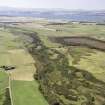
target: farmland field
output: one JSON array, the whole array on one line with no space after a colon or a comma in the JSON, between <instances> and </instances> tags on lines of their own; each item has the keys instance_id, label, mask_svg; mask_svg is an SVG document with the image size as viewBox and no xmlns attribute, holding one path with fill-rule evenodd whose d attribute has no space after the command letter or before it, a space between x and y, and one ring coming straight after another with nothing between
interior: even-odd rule
<instances>
[{"instance_id":1,"label":"farmland field","mask_svg":"<svg viewBox=\"0 0 105 105\"><path fill-rule=\"evenodd\" d=\"M30 23L26 23L6 24L7 27L1 26L0 31L0 66L1 70L0 75L0 80L5 82L0 82L2 87L0 89L9 87L11 95L11 100L13 103L13 105L104 105L105 103L105 51L98 48L98 47L103 48L105 43L105 25L91 25L77 24L73 24L69 22L65 24L57 24L53 25L47 20L44 19L40 20L35 20ZM68 43L72 43L67 45L64 43L55 42L50 40L51 37L58 38L59 41L61 38L67 42L64 38L68 39ZM75 40L76 45L74 47L71 39L68 38L75 37L86 38L83 42ZM2 98L0 98L0 105L5 105L1 103L6 102L4 93ZM6 68L12 68L14 69L6 70ZM8 86L8 75L10 81ZM98 39L96 44L94 40ZM86 40L90 38L92 40ZM100 44L101 40L103 42ZM81 43L84 45L79 45ZM87 45L91 44L91 46Z\"/></svg>"}]
</instances>

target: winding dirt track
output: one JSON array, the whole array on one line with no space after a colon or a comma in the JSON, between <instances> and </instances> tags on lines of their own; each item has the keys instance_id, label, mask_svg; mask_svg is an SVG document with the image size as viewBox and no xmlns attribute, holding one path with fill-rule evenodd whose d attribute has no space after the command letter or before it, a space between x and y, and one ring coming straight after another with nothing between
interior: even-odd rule
<instances>
[{"instance_id":1,"label":"winding dirt track","mask_svg":"<svg viewBox=\"0 0 105 105\"><path fill-rule=\"evenodd\" d=\"M49 39L53 42L54 42L69 46L85 46L91 48L100 50L105 51L105 41L100 40L93 38L87 37L83 37L79 36L81 37L75 37L77 36L73 37L75 36L71 37L53 37Z\"/></svg>"}]
</instances>

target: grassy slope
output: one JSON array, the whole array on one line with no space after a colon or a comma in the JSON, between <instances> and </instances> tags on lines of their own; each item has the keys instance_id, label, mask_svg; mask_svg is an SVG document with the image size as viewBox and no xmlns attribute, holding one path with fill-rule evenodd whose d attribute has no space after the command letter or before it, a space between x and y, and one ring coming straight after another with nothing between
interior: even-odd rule
<instances>
[{"instance_id":1,"label":"grassy slope","mask_svg":"<svg viewBox=\"0 0 105 105\"><path fill-rule=\"evenodd\" d=\"M17 42L16 38L18 38L12 34L12 33L5 29L6 30L0 30L0 44L1 44L0 48L2 48L2 50L0 52L3 50L14 49L14 48L18 48L22 47L22 43L21 42Z\"/></svg>"},{"instance_id":2,"label":"grassy slope","mask_svg":"<svg viewBox=\"0 0 105 105\"><path fill-rule=\"evenodd\" d=\"M12 81L12 93L13 97L14 105L49 105L47 103L38 89L38 83L35 81L29 81L31 82L25 81Z\"/></svg>"},{"instance_id":3,"label":"grassy slope","mask_svg":"<svg viewBox=\"0 0 105 105\"><path fill-rule=\"evenodd\" d=\"M73 60L72 65L80 69L85 70L93 74L93 76L94 76L98 79L105 82L104 75L105 77L105 64L104 66L105 60L105 52L101 52L101 51L94 50L87 48L87 52L86 50L82 50L84 49L82 48L75 49L75 47L73 52L70 51L70 54L73 55L72 58ZM90 49L91 52L89 52Z\"/></svg>"}]
</instances>

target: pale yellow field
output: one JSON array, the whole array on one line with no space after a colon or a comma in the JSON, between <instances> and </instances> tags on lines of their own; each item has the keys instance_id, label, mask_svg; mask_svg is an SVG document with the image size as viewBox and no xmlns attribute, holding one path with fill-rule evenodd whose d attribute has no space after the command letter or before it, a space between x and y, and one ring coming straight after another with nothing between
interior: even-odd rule
<instances>
[{"instance_id":1,"label":"pale yellow field","mask_svg":"<svg viewBox=\"0 0 105 105\"><path fill-rule=\"evenodd\" d=\"M0 66L9 65L11 65L10 59L9 58L10 54L8 53L0 53Z\"/></svg>"},{"instance_id":2,"label":"pale yellow field","mask_svg":"<svg viewBox=\"0 0 105 105\"><path fill-rule=\"evenodd\" d=\"M18 49L14 50L9 50L8 53L10 54L9 58L11 62L12 65L17 65L15 66L22 65L23 65L35 63L34 59L32 57L28 52L23 49Z\"/></svg>"},{"instance_id":3,"label":"pale yellow field","mask_svg":"<svg viewBox=\"0 0 105 105\"><path fill-rule=\"evenodd\" d=\"M36 69L34 65L35 64L28 64L30 65L26 64L28 65L16 67L16 69L12 71L9 72L11 76L11 79L14 80L18 80L31 81L35 79L33 77L36 71Z\"/></svg>"},{"instance_id":4,"label":"pale yellow field","mask_svg":"<svg viewBox=\"0 0 105 105\"><path fill-rule=\"evenodd\" d=\"M23 49L17 49L13 50L10 50L6 53L1 54L1 59L3 60L0 60L0 66L13 66L17 67L13 70L8 71L8 73L10 73L12 81L13 80L25 80L30 81L34 79L33 77L36 71L35 64L35 62L31 55L26 51Z\"/></svg>"}]
</instances>

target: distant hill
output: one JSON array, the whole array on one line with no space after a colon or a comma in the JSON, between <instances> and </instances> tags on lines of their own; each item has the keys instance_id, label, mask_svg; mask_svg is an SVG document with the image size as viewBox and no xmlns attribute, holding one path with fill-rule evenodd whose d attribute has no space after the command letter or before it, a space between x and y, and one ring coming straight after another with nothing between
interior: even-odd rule
<instances>
[{"instance_id":1,"label":"distant hill","mask_svg":"<svg viewBox=\"0 0 105 105\"><path fill-rule=\"evenodd\" d=\"M24 8L20 9L7 7L0 7L0 16L16 16L31 17L41 18L54 19L61 19L75 21L96 21L100 22L101 20L101 22L105 21L105 10L95 11L88 11L78 10L72 11L74 10L59 9L22 9Z\"/></svg>"}]
</instances>

